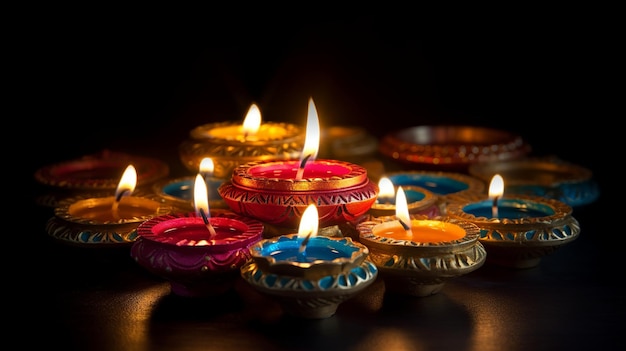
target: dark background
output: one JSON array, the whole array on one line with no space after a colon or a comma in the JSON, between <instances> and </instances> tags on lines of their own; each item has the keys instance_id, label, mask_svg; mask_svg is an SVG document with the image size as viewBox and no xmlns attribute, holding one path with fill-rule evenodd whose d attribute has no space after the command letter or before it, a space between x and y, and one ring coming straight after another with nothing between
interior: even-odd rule
<instances>
[{"instance_id":1,"label":"dark background","mask_svg":"<svg viewBox=\"0 0 626 351\"><path fill-rule=\"evenodd\" d=\"M15 48L4 54L16 60L9 68L17 79L11 93L22 97L6 120L4 147L33 194L33 171L43 166L108 149L161 158L169 162L174 175L184 172L176 150L192 128L204 123L242 119L252 102L259 104L264 120L305 123L307 102L313 96L322 125L361 125L376 137L409 126L455 124L495 127L520 134L533 148L534 155L553 155L591 169L600 187L600 199L573 214L581 221L582 237L544 260L539 268L515 273L486 268L449 283L441 294L425 300L385 298L383 311L362 315L354 312L372 301L346 303L335 318L318 323L275 319L268 306L242 313L237 298L217 308L184 302L166 294L167 284L146 274L132 262L96 259L47 244L43 227L49 212L33 221L31 197L24 197L21 187L8 187L30 202L14 212L28 228L10 232L5 243L15 245L20 260L9 257L10 291L20 303L16 317L7 322L19 322L19 329L45 335L49 344L67 349L119 349L142 345L155 349L199 349L214 345L231 348L258 342L261 349L349 348L359 344L365 349L386 348L390 345L360 344L364 336L392 343L399 334L412 337L406 344L444 349L610 349L620 342L626 294L621 286L623 242L619 184L623 147L619 109L612 108L623 81L618 78L616 27L611 9L562 7L503 7L426 9L414 4L405 8L356 6L343 9L306 4L302 8L266 7L249 8L237 3L233 8L190 9L183 15L168 8L132 10L125 8L38 8L5 33ZM155 307L139 302L136 297L155 290L165 295ZM148 339L135 339L129 316L140 316L136 329L149 328ZM475 311L488 314L487 320L474 316Z\"/></svg>"}]
</instances>

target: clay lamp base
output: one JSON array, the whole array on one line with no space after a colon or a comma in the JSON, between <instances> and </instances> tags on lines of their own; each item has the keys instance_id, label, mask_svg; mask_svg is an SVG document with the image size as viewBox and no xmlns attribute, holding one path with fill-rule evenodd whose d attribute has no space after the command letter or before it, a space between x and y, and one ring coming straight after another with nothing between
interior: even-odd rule
<instances>
[{"instance_id":1,"label":"clay lamp base","mask_svg":"<svg viewBox=\"0 0 626 351\"><path fill-rule=\"evenodd\" d=\"M544 158L528 158L503 162L496 162L471 165L468 173L488 183L495 174L500 174L507 182L507 193L512 194L522 194L546 197L558 200L574 207L586 205L595 201L599 195L599 186L592 178L592 173L589 169L552 157Z\"/></svg>"},{"instance_id":2,"label":"clay lamp base","mask_svg":"<svg viewBox=\"0 0 626 351\"><path fill-rule=\"evenodd\" d=\"M423 170L440 171L454 171L466 173L470 164L517 159L526 156L531 150L530 146L519 136L509 132L495 129L470 126L443 126L417 126L401 130L385 135L380 142L379 151L384 155L406 166L416 166Z\"/></svg>"},{"instance_id":3,"label":"clay lamp base","mask_svg":"<svg viewBox=\"0 0 626 351\"><path fill-rule=\"evenodd\" d=\"M472 223L480 228L480 241L488 251L488 263L506 267L520 269L531 268L539 265L542 257L551 253L562 246L575 240L580 235L580 226L578 222L572 215L572 208L568 205L557 200L529 195L512 195L498 199L498 216L492 216L493 204L491 200L486 200L484 195L477 194L457 199L448 204L447 216Z\"/></svg>"},{"instance_id":4,"label":"clay lamp base","mask_svg":"<svg viewBox=\"0 0 626 351\"><path fill-rule=\"evenodd\" d=\"M144 195L140 192L136 192L131 196L123 197L119 203L117 215L113 216L112 208L116 197L97 194L92 195L86 194L61 200L54 209L55 215L46 222L46 231L51 237L65 244L82 247L129 247L137 238L137 227L143 222L154 217L173 212L171 207L153 194Z\"/></svg>"},{"instance_id":5,"label":"clay lamp base","mask_svg":"<svg viewBox=\"0 0 626 351\"><path fill-rule=\"evenodd\" d=\"M486 258L485 247L478 241L479 228L471 223L440 218L430 219L422 215L411 215L412 236L406 236L402 227L395 216L383 216L360 223L357 227L361 242L370 249L369 258L378 268L385 283L386 292L422 297L435 294L442 290L447 280L475 271L482 266ZM435 236L426 242L421 235Z\"/></svg>"},{"instance_id":6,"label":"clay lamp base","mask_svg":"<svg viewBox=\"0 0 626 351\"><path fill-rule=\"evenodd\" d=\"M277 301L287 314L308 319L321 319L333 316L342 302L353 297L374 282L378 274L376 266L367 259L368 248L348 238L333 238L318 236L311 238L308 243L305 257L299 258L298 251L302 241L295 233L262 240L250 248L252 259L241 268L241 276L251 287Z\"/></svg>"},{"instance_id":7,"label":"clay lamp base","mask_svg":"<svg viewBox=\"0 0 626 351\"><path fill-rule=\"evenodd\" d=\"M156 217L141 224L137 229L138 238L131 248L131 257L148 271L169 281L172 293L185 297L208 297L223 294L230 290L239 276L239 268L250 259L249 247L261 239L264 225L253 219L239 216L229 211L218 211L212 211L209 221L217 233L212 237L202 218L194 213L180 214L173 214Z\"/></svg>"},{"instance_id":8,"label":"clay lamp base","mask_svg":"<svg viewBox=\"0 0 626 351\"><path fill-rule=\"evenodd\" d=\"M296 180L299 161L274 161L252 162L239 166L234 170L231 180L221 185L218 191L230 209L238 214L251 217L273 226L287 228L292 228L291 232L296 232L302 215L309 204L316 204L319 212L320 220L320 227L327 227L358 219L367 212L376 200L378 186L368 178L366 169L361 166L347 162L332 160L316 160L306 165L302 179Z\"/></svg>"}]
</instances>

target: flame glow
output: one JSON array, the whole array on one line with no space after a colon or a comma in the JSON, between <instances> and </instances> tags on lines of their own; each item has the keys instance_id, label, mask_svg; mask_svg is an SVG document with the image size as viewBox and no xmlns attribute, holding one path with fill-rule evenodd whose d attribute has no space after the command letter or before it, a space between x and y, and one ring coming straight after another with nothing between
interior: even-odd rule
<instances>
[{"instance_id":1,"label":"flame glow","mask_svg":"<svg viewBox=\"0 0 626 351\"><path fill-rule=\"evenodd\" d=\"M411 220L408 208L407 200L403 189L400 185L397 190L396 199L396 204L395 202L396 210L396 215L397 219L401 221L409 227L407 230L408 233L411 232L410 225L411 227Z\"/></svg>"},{"instance_id":2,"label":"flame glow","mask_svg":"<svg viewBox=\"0 0 626 351\"><path fill-rule=\"evenodd\" d=\"M498 174L495 174L492 178L489 188L489 198L491 199L498 198L502 196L504 191L504 182L502 176Z\"/></svg>"},{"instance_id":3,"label":"flame glow","mask_svg":"<svg viewBox=\"0 0 626 351\"><path fill-rule=\"evenodd\" d=\"M206 183L201 174L197 174L195 179L194 188L194 203L195 211L197 215L201 215L200 210L204 211L205 215L209 216L209 211L208 192Z\"/></svg>"},{"instance_id":4,"label":"flame glow","mask_svg":"<svg viewBox=\"0 0 626 351\"><path fill-rule=\"evenodd\" d=\"M199 167L199 172L206 177L209 177L213 175L214 169L214 163L211 157L206 157L201 160Z\"/></svg>"},{"instance_id":5,"label":"flame glow","mask_svg":"<svg viewBox=\"0 0 626 351\"><path fill-rule=\"evenodd\" d=\"M301 163L306 157L308 162L315 160L317 156L319 147L320 139L320 130L318 114L314 103L312 98L309 99L308 108L307 121L305 141L301 157Z\"/></svg>"},{"instance_id":6,"label":"flame glow","mask_svg":"<svg viewBox=\"0 0 626 351\"><path fill-rule=\"evenodd\" d=\"M384 201L389 202L394 198L395 192L394 186L391 180L387 177L381 177L378 184L379 188L378 199L384 202Z\"/></svg>"},{"instance_id":7,"label":"flame glow","mask_svg":"<svg viewBox=\"0 0 626 351\"><path fill-rule=\"evenodd\" d=\"M298 238L306 238L310 233L310 237L314 237L318 234L319 224L319 216L317 208L314 204L310 204L306 209L303 214L301 218L298 233Z\"/></svg>"},{"instance_id":8,"label":"flame glow","mask_svg":"<svg viewBox=\"0 0 626 351\"><path fill-rule=\"evenodd\" d=\"M132 194L136 186L137 180L137 173L135 168L133 165L129 165L125 170L122 176L115 193L115 198L119 199L124 196L128 196Z\"/></svg>"},{"instance_id":9,"label":"flame glow","mask_svg":"<svg viewBox=\"0 0 626 351\"><path fill-rule=\"evenodd\" d=\"M249 109L243 123L243 131L245 135L253 135L257 133L260 127L261 123L261 114L260 110L256 104L252 104Z\"/></svg>"}]
</instances>

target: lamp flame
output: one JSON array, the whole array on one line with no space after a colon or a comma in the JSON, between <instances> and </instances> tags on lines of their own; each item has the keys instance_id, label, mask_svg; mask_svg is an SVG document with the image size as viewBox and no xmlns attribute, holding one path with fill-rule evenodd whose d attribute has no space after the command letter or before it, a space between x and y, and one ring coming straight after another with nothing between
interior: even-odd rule
<instances>
[{"instance_id":1,"label":"lamp flame","mask_svg":"<svg viewBox=\"0 0 626 351\"><path fill-rule=\"evenodd\" d=\"M379 188L378 198L379 202L390 203L393 198L395 194L395 189L393 184L391 180L387 177L381 177L378 184Z\"/></svg>"},{"instance_id":2,"label":"lamp flame","mask_svg":"<svg viewBox=\"0 0 626 351\"><path fill-rule=\"evenodd\" d=\"M211 157L206 157L201 160L199 167L199 172L206 177L209 177L213 175L214 169L214 163Z\"/></svg>"},{"instance_id":3,"label":"lamp flame","mask_svg":"<svg viewBox=\"0 0 626 351\"><path fill-rule=\"evenodd\" d=\"M306 247L308 243L311 238L317 236L319 227L319 216L317 208L314 204L310 204L306 209L303 214L301 218L297 236L298 238L303 239L300 245L299 250L299 260L306 260Z\"/></svg>"},{"instance_id":4,"label":"lamp flame","mask_svg":"<svg viewBox=\"0 0 626 351\"><path fill-rule=\"evenodd\" d=\"M127 196L131 195L134 190L136 186L137 180L137 173L135 168L132 164L127 166L121 178L115 193L115 198L118 202L123 196Z\"/></svg>"},{"instance_id":5,"label":"lamp flame","mask_svg":"<svg viewBox=\"0 0 626 351\"><path fill-rule=\"evenodd\" d=\"M260 127L261 123L261 114L260 110L257 105L253 103L250 107L244 120L243 125L243 129L244 135L248 136L249 135L253 135L257 133Z\"/></svg>"},{"instance_id":6,"label":"lamp flame","mask_svg":"<svg viewBox=\"0 0 626 351\"><path fill-rule=\"evenodd\" d=\"M306 164L315 160L319 151L320 135L320 131L319 120L316 108L312 98L309 98L308 109L306 131L305 141L302 153L300 159L299 167L296 179L301 179L303 175Z\"/></svg>"},{"instance_id":7,"label":"lamp flame","mask_svg":"<svg viewBox=\"0 0 626 351\"><path fill-rule=\"evenodd\" d=\"M495 174L492 178L489 188L489 198L492 199L496 199L502 196L504 191L504 182L502 176L499 174Z\"/></svg>"},{"instance_id":8,"label":"lamp flame","mask_svg":"<svg viewBox=\"0 0 626 351\"><path fill-rule=\"evenodd\" d=\"M195 179L194 188L194 203L195 211L197 215L202 215L201 210L208 216L210 212L209 211L208 195L208 191L206 183L201 174L197 174Z\"/></svg>"},{"instance_id":9,"label":"lamp flame","mask_svg":"<svg viewBox=\"0 0 626 351\"><path fill-rule=\"evenodd\" d=\"M412 235L411 226L411 220L408 208L407 200L403 188L399 186L397 191L396 198L396 212L395 210L396 217L401 223L407 232L407 234Z\"/></svg>"}]
</instances>

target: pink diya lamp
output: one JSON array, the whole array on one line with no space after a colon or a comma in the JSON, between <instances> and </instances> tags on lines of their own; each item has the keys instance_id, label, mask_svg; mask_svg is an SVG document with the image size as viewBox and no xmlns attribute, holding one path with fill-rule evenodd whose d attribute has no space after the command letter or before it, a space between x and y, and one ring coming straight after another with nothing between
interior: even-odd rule
<instances>
[{"instance_id":1,"label":"pink diya lamp","mask_svg":"<svg viewBox=\"0 0 626 351\"><path fill-rule=\"evenodd\" d=\"M206 182L199 173L195 178L194 193L195 212L164 215L143 222L137 229L138 238L131 248L131 257L140 265L152 273L169 281L173 294L186 297L204 297L222 294L231 289L235 281L239 276L239 269L250 257L249 247L262 238L263 226L260 222L250 218L239 216L229 211L209 211Z\"/></svg>"},{"instance_id":2,"label":"pink diya lamp","mask_svg":"<svg viewBox=\"0 0 626 351\"><path fill-rule=\"evenodd\" d=\"M542 257L575 240L580 235L580 226L578 222L572 215L572 207L558 200L534 195L522 194L504 196L504 180L500 174L495 174L492 178L489 188L488 200L483 194L469 194L453 198L448 204L447 215L453 218L473 223L480 228L480 241L486 248L489 254L488 263L511 268L522 269L536 267L540 262Z\"/></svg>"},{"instance_id":3,"label":"pink diya lamp","mask_svg":"<svg viewBox=\"0 0 626 351\"><path fill-rule=\"evenodd\" d=\"M137 173L134 165L128 165L121 178L114 196L100 197L92 197L86 194L61 200L54 211L55 216L47 221L46 230L50 236L63 242L79 246L93 247L129 245L136 240L136 227L144 221L153 217L171 212L172 208L155 196L137 196L133 195L137 181Z\"/></svg>"},{"instance_id":4,"label":"pink diya lamp","mask_svg":"<svg viewBox=\"0 0 626 351\"><path fill-rule=\"evenodd\" d=\"M190 212L194 210L193 192L195 177L182 177L158 182L153 185L153 191L167 202L182 212ZM199 172L203 177L206 183L208 191L208 199L210 208L226 208L225 204L217 191L218 187L226 180L221 178L217 178L213 176L215 166L211 157L206 157L201 160L199 168Z\"/></svg>"},{"instance_id":5,"label":"pink diya lamp","mask_svg":"<svg viewBox=\"0 0 626 351\"><path fill-rule=\"evenodd\" d=\"M275 226L278 232L291 231L298 227L302 214L309 204L316 203L320 219L320 224L323 228L358 219L367 212L376 200L378 186L369 179L365 168L355 164L334 160L316 160L320 134L318 116L313 100L309 99L305 145L299 160L282 161L278 160L250 162L236 167L230 180L222 184L218 190L228 207L237 213L261 220L266 226Z\"/></svg>"},{"instance_id":6,"label":"pink diya lamp","mask_svg":"<svg viewBox=\"0 0 626 351\"><path fill-rule=\"evenodd\" d=\"M241 268L241 275L254 289L275 299L283 308L286 313L299 317L315 319L328 318L335 314L340 303L356 295L375 281L378 273L376 266L367 260L368 250L365 246L348 238L336 238L318 235L319 223L318 211L315 205L311 203L303 213L297 234L289 234L259 241L250 248L252 259Z\"/></svg>"},{"instance_id":7,"label":"pink diya lamp","mask_svg":"<svg viewBox=\"0 0 626 351\"><path fill-rule=\"evenodd\" d=\"M442 290L447 280L476 270L484 264L486 257L486 250L479 241L479 228L472 223L440 217L430 218L423 215L409 213L406 198L401 185L396 194L396 215L376 217L358 224L357 229L359 233L360 242L369 248L371 261L377 266L385 283L386 290L390 292L421 297L435 294Z\"/></svg>"},{"instance_id":8,"label":"pink diya lamp","mask_svg":"<svg viewBox=\"0 0 626 351\"><path fill-rule=\"evenodd\" d=\"M222 122L205 124L192 129L190 133L190 138L182 142L179 147L180 158L185 167L194 172L198 170L201 160L206 157L211 157L215 163L214 178L229 179L234 168L241 164L253 161L266 160L278 160L297 159L300 154L305 135L301 127L296 125L287 123L267 122L262 123L261 112L256 104L252 104L249 109L243 122Z\"/></svg>"}]
</instances>

